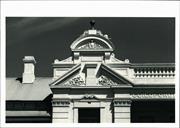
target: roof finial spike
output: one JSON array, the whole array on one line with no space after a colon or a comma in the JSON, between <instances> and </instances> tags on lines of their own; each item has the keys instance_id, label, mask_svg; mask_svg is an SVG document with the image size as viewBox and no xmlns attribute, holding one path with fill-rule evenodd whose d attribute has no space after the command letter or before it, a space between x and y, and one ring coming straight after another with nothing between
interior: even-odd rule
<instances>
[{"instance_id":1,"label":"roof finial spike","mask_svg":"<svg viewBox=\"0 0 180 128\"><path fill-rule=\"evenodd\" d=\"M92 20L90 21L91 29L94 29L95 24L95 20Z\"/></svg>"}]
</instances>

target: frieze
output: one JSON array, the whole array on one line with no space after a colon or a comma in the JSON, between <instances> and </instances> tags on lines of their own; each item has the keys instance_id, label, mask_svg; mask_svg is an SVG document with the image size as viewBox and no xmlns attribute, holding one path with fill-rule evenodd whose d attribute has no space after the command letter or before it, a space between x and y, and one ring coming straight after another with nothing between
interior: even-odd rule
<instances>
[{"instance_id":1,"label":"frieze","mask_svg":"<svg viewBox=\"0 0 180 128\"><path fill-rule=\"evenodd\" d=\"M53 100L52 102L52 106L57 106L62 107L69 106L70 102L71 101L65 100Z\"/></svg>"},{"instance_id":2,"label":"frieze","mask_svg":"<svg viewBox=\"0 0 180 128\"><path fill-rule=\"evenodd\" d=\"M133 101L130 100L114 100L113 103L114 103L114 107L122 107L131 106L131 102Z\"/></svg>"},{"instance_id":3,"label":"frieze","mask_svg":"<svg viewBox=\"0 0 180 128\"><path fill-rule=\"evenodd\" d=\"M103 75L101 75L98 79L98 85L104 85L102 86L113 85L117 85L119 84L113 81L107 77Z\"/></svg>"},{"instance_id":4,"label":"frieze","mask_svg":"<svg viewBox=\"0 0 180 128\"><path fill-rule=\"evenodd\" d=\"M175 95L173 94L132 94L131 97L133 99L175 99Z\"/></svg>"}]
</instances>

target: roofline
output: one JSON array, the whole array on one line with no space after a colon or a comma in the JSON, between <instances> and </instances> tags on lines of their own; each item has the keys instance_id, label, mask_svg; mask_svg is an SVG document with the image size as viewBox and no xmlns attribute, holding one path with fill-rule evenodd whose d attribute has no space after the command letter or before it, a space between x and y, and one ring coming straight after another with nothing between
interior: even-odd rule
<instances>
[{"instance_id":1,"label":"roofline","mask_svg":"<svg viewBox=\"0 0 180 128\"><path fill-rule=\"evenodd\" d=\"M52 63L52 67L54 68L58 67L56 68L61 67L66 68L64 67L68 68L71 68L77 64L72 63L68 63L67 61L67 63L63 62L64 63L61 62L59 63Z\"/></svg>"},{"instance_id":2,"label":"roofline","mask_svg":"<svg viewBox=\"0 0 180 128\"><path fill-rule=\"evenodd\" d=\"M175 67L175 63L132 63L131 66L134 67Z\"/></svg>"},{"instance_id":3,"label":"roofline","mask_svg":"<svg viewBox=\"0 0 180 128\"><path fill-rule=\"evenodd\" d=\"M124 77L113 70L107 65L102 63L101 65L103 69L107 70L108 72L115 75L115 77L116 77L126 83L127 83L132 86L134 83L133 83L129 80Z\"/></svg>"},{"instance_id":4,"label":"roofline","mask_svg":"<svg viewBox=\"0 0 180 128\"><path fill-rule=\"evenodd\" d=\"M120 67L123 68L121 67L128 68L166 68L164 67L171 68L175 68L175 63L108 63L110 64L105 64L111 67Z\"/></svg>"},{"instance_id":5,"label":"roofline","mask_svg":"<svg viewBox=\"0 0 180 128\"><path fill-rule=\"evenodd\" d=\"M104 44L109 45L110 45L111 48L109 49L114 50L115 48L113 44L110 40L105 38L105 37L100 35L88 34L89 35L84 35L79 37L74 41L73 42L70 47L71 49L72 50L76 48L76 46L80 43L79 40L80 42L83 38L94 37L100 38L105 41L102 42L106 41L104 42L109 42Z\"/></svg>"},{"instance_id":6,"label":"roofline","mask_svg":"<svg viewBox=\"0 0 180 128\"><path fill-rule=\"evenodd\" d=\"M68 78L68 75L75 71L79 69L81 64L78 64L73 67L72 68L72 69L67 72L66 72L61 76L57 79L48 85L52 86L51 87L60 81L66 78L67 76Z\"/></svg>"},{"instance_id":7,"label":"roofline","mask_svg":"<svg viewBox=\"0 0 180 128\"><path fill-rule=\"evenodd\" d=\"M54 86L50 88L53 89L58 89L56 88L65 89L102 89L117 88L124 88L122 89L127 88L132 88L132 86L131 85L123 84L118 84L120 85L115 85L107 86L109 85L105 86L65 86L63 85L59 86Z\"/></svg>"}]
</instances>

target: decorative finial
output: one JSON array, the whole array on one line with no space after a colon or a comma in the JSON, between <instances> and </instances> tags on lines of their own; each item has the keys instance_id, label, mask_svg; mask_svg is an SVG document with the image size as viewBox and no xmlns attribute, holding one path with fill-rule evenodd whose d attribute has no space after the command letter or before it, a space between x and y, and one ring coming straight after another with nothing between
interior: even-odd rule
<instances>
[{"instance_id":1,"label":"decorative finial","mask_svg":"<svg viewBox=\"0 0 180 128\"><path fill-rule=\"evenodd\" d=\"M95 24L95 20L92 20L90 21L91 29L94 29Z\"/></svg>"}]
</instances>

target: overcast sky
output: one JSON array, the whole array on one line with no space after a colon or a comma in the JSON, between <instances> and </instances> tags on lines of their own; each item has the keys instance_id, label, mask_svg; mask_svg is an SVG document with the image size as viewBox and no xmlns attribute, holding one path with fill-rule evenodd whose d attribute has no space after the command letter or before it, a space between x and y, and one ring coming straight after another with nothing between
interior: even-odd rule
<instances>
[{"instance_id":1,"label":"overcast sky","mask_svg":"<svg viewBox=\"0 0 180 128\"><path fill-rule=\"evenodd\" d=\"M52 76L52 64L55 58L61 60L71 56L71 52L70 47L71 43L81 34L86 30L90 28L89 21L93 19L96 21L95 28L102 31L103 34L108 34L115 47L115 54L117 59L123 60L127 58L133 63L175 63L175 18L81 18L77 17L73 18L45 17L7 17L6 20L6 75L9 77L21 77L23 72L23 64L22 60L24 56L34 56L37 62L35 71L37 76Z\"/></svg>"}]
</instances>

